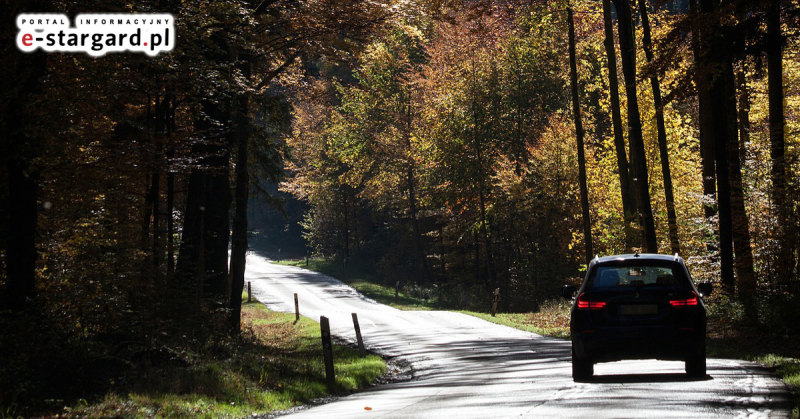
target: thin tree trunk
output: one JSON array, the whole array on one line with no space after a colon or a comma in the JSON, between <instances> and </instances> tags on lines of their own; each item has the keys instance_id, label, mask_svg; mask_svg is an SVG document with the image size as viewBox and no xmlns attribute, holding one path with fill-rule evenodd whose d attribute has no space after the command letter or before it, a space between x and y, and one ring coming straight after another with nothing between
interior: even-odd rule
<instances>
[{"instance_id":1,"label":"thin tree trunk","mask_svg":"<svg viewBox=\"0 0 800 419\"><path fill-rule=\"evenodd\" d=\"M789 223L791 212L785 198L786 190L785 136L785 127L782 56L783 37L781 33L780 22L780 0L769 0L767 15L767 39L768 43L767 56L768 85L769 128L772 188L772 199L774 203L775 211L778 245L778 252L775 269L779 286L787 286L792 276L792 256L791 233Z\"/></svg>"},{"instance_id":2,"label":"thin tree trunk","mask_svg":"<svg viewBox=\"0 0 800 419\"><path fill-rule=\"evenodd\" d=\"M473 234L474 245L475 277L475 283L480 285L480 279L481 278L480 271L480 246L478 237L478 233L476 230Z\"/></svg>"},{"instance_id":3,"label":"thin tree trunk","mask_svg":"<svg viewBox=\"0 0 800 419\"><path fill-rule=\"evenodd\" d=\"M573 11L571 7L567 7L567 11L569 28L568 29L571 89L573 105L573 115L575 124L579 171L579 183L582 214L584 235L585 255L587 262L591 260L593 255L593 249L590 213L584 151L584 133L581 118L579 94L578 93L577 70L575 44L575 33Z\"/></svg>"},{"instance_id":4,"label":"thin tree trunk","mask_svg":"<svg viewBox=\"0 0 800 419\"><path fill-rule=\"evenodd\" d=\"M237 155L235 173L235 202L231 248L230 273L230 294L229 301L231 330L235 333L239 333L241 328L241 307L246 265L246 254L248 246L247 230L248 226L247 207L249 196L248 145L250 136L247 116L248 106L247 97L239 97L236 111L235 135L237 150Z\"/></svg>"},{"instance_id":5,"label":"thin tree trunk","mask_svg":"<svg viewBox=\"0 0 800 419\"><path fill-rule=\"evenodd\" d=\"M150 193L152 197L152 225L153 229L152 238L152 267L154 276L160 273L161 246L160 227L160 187L161 179L160 175L161 167L161 139L166 135L167 129L167 115L169 96L165 95L163 98L155 97L154 131L153 142L155 148L153 153L154 157L154 162L152 170L152 180Z\"/></svg>"},{"instance_id":6,"label":"thin tree trunk","mask_svg":"<svg viewBox=\"0 0 800 419\"><path fill-rule=\"evenodd\" d=\"M650 78L653 94L657 132L657 138L659 147L668 223L671 252L676 254L680 252L680 247L671 173L670 169L668 149L664 116L664 112L659 82L657 77L654 73ZM654 60L651 38L649 19L646 0L639 0L640 17L642 22L643 36L643 46L648 63Z\"/></svg>"},{"instance_id":7,"label":"thin tree trunk","mask_svg":"<svg viewBox=\"0 0 800 419\"><path fill-rule=\"evenodd\" d=\"M150 245L150 227L152 218L153 200L152 173L146 173L145 175L144 184L140 186L145 190L144 197L144 202L141 210L140 237L140 245L142 252L147 252ZM144 268L142 273L144 275Z\"/></svg>"},{"instance_id":8,"label":"thin tree trunk","mask_svg":"<svg viewBox=\"0 0 800 419\"><path fill-rule=\"evenodd\" d=\"M445 252L445 241L443 229L442 225L439 226L440 246L440 268L442 277L442 281L446 279L446 275Z\"/></svg>"},{"instance_id":9,"label":"thin tree trunk","mask_svg":"<svg viewBox=\"0 0 800 419\"><path fill-rule=\"evenodd\" d=\"M492 286L496 286L496 278L493 263L493 255L490 236L489 235L489 230L487 227L486 207L483 180L479 183L479 197L480 215L481 219L480 226L481 234L484 240L484 248L485 252L487 273Z\"/></svg>"},{"instance_id":10,"label":"thin tree trunk","mask_svg":"<svg viewBox=\"0 0 800 419\"><path fill-rule=\"evenodd\" d=\"M650 198L646 157L641 124L641 119L637 99L636 56L631 6L629 0L614 0L618 14L618 25L622 63L628 106L628 124L631 154L631 161L634 183L637 192L638 206L642 223L646 251L653 254L658 252L657 240Z\"/></svg>"},{"instance_id":11,"label":"thin tree trunk","mask_svg":"<svg viewBox=\"0 0 800 419\"><path fill-rule=\"evenodd\" d=\"M160 177L159 168L155 167L152 175L151 192L150 190L152 207L152 225L153 229L152 238L152 266L154 275L158 275L160 263L160 242L159 231L160 219L159 215L160 207Z\"/></svg>"},{"instance_id":12,"label":"thin tree trunk","mask_svg":"<svg viewBox=\"0 0 800 419\"><path fill-rule=\"evenodd\" d=\"M623 209L623 215L626 247L628 251L637 245L636 231L638 227L634 228L638 223L636 215L636 199L635 192L630 179L630 170L627 158L621 115L619 92L619 84L617 74L616 54L612 23L612 16L610 0L603 0L603 8L605 39L604 43L606 51L609 76L609 88L615 149L616 153Z\"/></svg>"},{"instance_id":13,"label":"thin tree trunk","mask_svg":"<svg viewBox=\"0 0 800 419\"><path fill-rule=\"evenodd\" d=\"M343 205L344 209L343 213L344 217L344 227L343 234L344 244L343 263L346 264L348 260L349 256L349 243L350 239L349 234L349 216L348 193L346 187L347 186L343 186L342 193Z\"/></svg>"},{"instance_id":14,"label":"thin tree trunk","mask_svg":"<svg viewBox=\"0 0 800 419\"><path fill-rule=\"evenodd\" d=\"M478 173L477 179L478 187L480 233L484 241L484 249L486 261L486 271L492 286L496 286L496 279L493 267L493 256L489 231L487 227L485 183L484 156L480 132L483 130L483 122L479 116L479 105L477 97L477 89L473 83L472 101L471 108L474 128L473 131L473 145L477 159ZM472 70L472 80L475 84L477 77L474 64Z\"/></svg>"},{"instance_id":15,"label":"thin tree trunk","mask_svg":"<svg viewBox=\"0 0 800 419\"><path fill-rule=\"evenodd\" d=\"M167 273L170 279L173 277L175 268L174 239L174 222L173 218L174 204L174 184L175 176L172 167L172 160L174 157L174 147L172 135L175 129L175 116L176 98L172 95L171 100L168 128L169 148L167 152L168 165L169 169L167 177L167 233Z\"/></svg>"},{"instance_id":16,"label":"thin tree trunk","mask_svg":"<svg viewBox=\"0 0 800 419\"><path fill-rule=\"evenodd\" d=\"M414 236L415 254L415 258L422 268L423 278L426 283L430 283L431 279L426 256L423 248L419 224L417 217L417 207L414 176L413 166L409 165L407 172L407 183L409 194L409 208L412 225L412 233Z\"/></svg>"},{"instance_id":17,"label":"thin tree trunk","mask_svg":"<svg viewBox=\"0 0 800 419\"><path fill-rule=\"evenodd\" d=\"M739 141L738 150L739 148L739 158L742 165L746 165L746 152L750 139L751 124L749 114L751 104L751 100L744 67L744 62L740 62L741 67L737 74L737 85L739 93L738 113Z\"/></svg>"}]
</instances>

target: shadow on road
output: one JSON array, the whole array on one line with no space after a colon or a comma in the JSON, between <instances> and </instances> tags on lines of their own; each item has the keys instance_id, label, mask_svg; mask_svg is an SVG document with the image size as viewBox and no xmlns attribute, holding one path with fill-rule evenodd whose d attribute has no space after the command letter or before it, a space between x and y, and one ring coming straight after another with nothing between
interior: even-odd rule
<instances>
[{"instance_id":1,"label":"shadow on road","mask_svg":"<svg viewBox=\"0 0 800 419\"><path fill-rule=\"evenodd\" d=\"M591 383L618 384L639 383L658 383L687 382L710 381L714 379L709 375L702 377L695 377L688 374L676 373L667 373L663 374L631 374L609 375L596 375L590 380L586 382Z\"/></svg>"}]
</instances>

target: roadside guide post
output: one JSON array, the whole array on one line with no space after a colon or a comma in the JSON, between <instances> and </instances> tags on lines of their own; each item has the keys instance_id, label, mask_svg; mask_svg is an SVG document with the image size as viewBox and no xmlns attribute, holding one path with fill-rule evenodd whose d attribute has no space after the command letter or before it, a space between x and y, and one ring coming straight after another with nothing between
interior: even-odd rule
<instances>
[{"instance_id":1,"label":"roadside guide post","mask_svg":"<svg viewBox=\"0 0 800 419\"><path fill-rule=\"evenodd\" d=\"M333 388L335 381L335 376L332 349L332 345L329 322L328 318L321 315L320 320L321 333L325 368L326 374L326 382L329 388Z\"/></svg>"},{"instance_id":2,"label":"roadside guide post","mask_svg":"<svg viewBox=\"0 0 800 419\"><path fill-rule=\"evenodd\" d=\"M396 282L395 293L395 304L399 303L398 302L398 298L400 285L400 281L398 281Z\"/></svg>"},{"instance_id":3,"label":"roadside guide post","mask_svg":"<svg viewBox=\"0 0 800 419\"><path fill-rule=\"evenodd\" d=\"M494 295L492 303L491 314L494 318L496 315L497 311L497 307L500 297L500 290L501 289L497 288L494 291Z\"/></svg>"},{"instance_id":4,"label":"roadside guide post","mask_svg":"<svg viewBox=\"0 0 800 419\"><path fill-rule=\"evenodd\" d=\"M300 314L299 313L299 306L298 297L297 293L294 293L295 315L296 313L296 322L299 321Z\"/></svg>"},{"instance_id":5,"label":"roadside guide post","mask_svg":"<svg viewBox=\"0 0 800 419\"><path fill-rule=\"evenodd\" d=\"M352 313L352 317L354 325L360 356L362 358L366 357L366 353L359 324L358 320L357 313Z\"/></svg>"}]
</instances>

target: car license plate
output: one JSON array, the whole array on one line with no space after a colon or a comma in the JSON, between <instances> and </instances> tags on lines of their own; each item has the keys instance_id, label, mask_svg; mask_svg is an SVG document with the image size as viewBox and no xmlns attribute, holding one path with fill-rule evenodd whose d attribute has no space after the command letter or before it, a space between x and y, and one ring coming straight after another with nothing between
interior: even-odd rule
<instances>
[{"instance_id":1,"label":"car license plate","mask_svg":"<svg viewBox=\"0 0 800 419\"><path fill-rule=\"evenodd\" d=\"M624 305L620 307L620 314L629 316L644 315L651 315L658 314L658 305Z\"/></svg>"}]
</instances>

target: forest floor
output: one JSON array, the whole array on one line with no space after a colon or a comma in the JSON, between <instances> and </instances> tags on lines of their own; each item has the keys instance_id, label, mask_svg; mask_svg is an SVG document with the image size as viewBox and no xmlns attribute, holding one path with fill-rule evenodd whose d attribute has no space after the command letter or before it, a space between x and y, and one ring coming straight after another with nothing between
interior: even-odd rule
<instances>
[{"instance_id":1,"label":"forest floor","mask_svg":"<svg viewBox=\"0 0 800 419\"><path fill-rule=\"evenodd\" d=\"M783 379L791 391L795 400L795 405L792 415L793 419L800 417L800 346L795 344L800 338L796 329L784 328L776 329L746 321L742 306L723 297L711 297L709 301L707 352L710 357L741 359L759 363L772 370ZM429 290L412 287L397 290L383 283L379 274L365 267L350 266L343 272L342 267L334 262L314 258L306 260L284 260L276 263L301 267L328 275L341 280L375 301L403 310L426 310L443 309L436 304L436 290ZM570 303L561 299L544 302L536 312L520 313L497 313L494 317L488 312L457 310L460 312L478 317L491 322L555 338L569 339L569 321Z\"/></svg>"}]
</instances>

